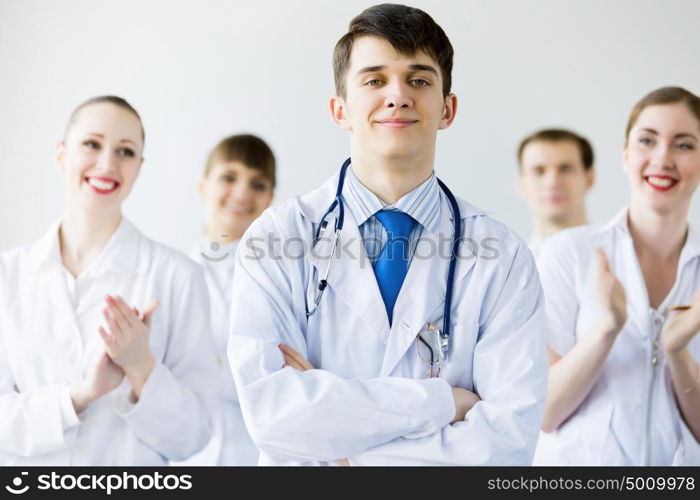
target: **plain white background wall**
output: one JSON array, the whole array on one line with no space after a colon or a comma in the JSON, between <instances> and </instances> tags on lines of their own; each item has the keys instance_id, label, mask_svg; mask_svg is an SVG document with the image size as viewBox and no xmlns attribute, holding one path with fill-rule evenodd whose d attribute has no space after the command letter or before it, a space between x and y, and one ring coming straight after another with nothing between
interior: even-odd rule
<instances>
[{"instance_id":1,"label":"plain white background wall","mask_svg":"<svg viewBox=\"0 0 700 500\"><path fill-rule=\"evenodd\" d=\"M332 173L348 154L348 137L330 121L327 102L333 91L330 52L352 17L375 1L276 0L259 1L127 0L0 0L0 237L0 250L38 238L62 211L63 178L54 167L54 146L73 107L90 96L109 93L126 97L141 112L146 128L146 164L124 211L147 235L183 250L190 250L202 233L202 206L194 188L209 149L225 134L256 132L270 143L278 158L279 185L276 202L312 189ZM527 236L531 227L529 213L514 189L515 149L522 136L544 126L568 126L587 136L596 147L599 181L588 201L592 222L603 222L623 205L629 193L619 157L630 107L647 92L662 85L680 85L700 94L699 34L700 4L697 0L460 0L456 1L418 0L409 3L430 13L446 31L456 50L453 91L461 98L456 124L439 135L436 171L459 194ZM700 193L696 195L690 222L700 227Z\"/></svg>"}]
</instances>

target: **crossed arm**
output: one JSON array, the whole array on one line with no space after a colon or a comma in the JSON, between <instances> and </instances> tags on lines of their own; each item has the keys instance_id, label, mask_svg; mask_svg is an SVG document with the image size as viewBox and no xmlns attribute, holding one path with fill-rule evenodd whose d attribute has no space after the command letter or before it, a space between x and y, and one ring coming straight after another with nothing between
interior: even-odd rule
<instances>
[{"instance_id":1,"label":"crossed arm","mask_svg":"<svg viewBox=\"0 0 700 500\"><path fill-rule=\"evenodd\" d=\"M302 329L306 319L287 299L296 297L303 302L304 289L290 277L300 272L293 262L265 260L245 255L245 240L239 248L232 300L232 327L228 352L246 424L256 445L267 455L279 461L333 461L347 456L353 464L530 464L538 431L546 386L546 369L542 329L541 291L534 264L522 253L515 257L517 270L499 285L499 293L492 293L483 306L487 310L474 354L474 387L482 401L474 394L465 399L464 412L457 411L455 392L444 379L409 379L397 377L381 377L365 379L345 379L323 369L312 369L300 359L281 370L286 358L279 346L284 344L306 359L306 344ZM247 236L257 233L253 226Z\"/></svg>"}]
</instances>

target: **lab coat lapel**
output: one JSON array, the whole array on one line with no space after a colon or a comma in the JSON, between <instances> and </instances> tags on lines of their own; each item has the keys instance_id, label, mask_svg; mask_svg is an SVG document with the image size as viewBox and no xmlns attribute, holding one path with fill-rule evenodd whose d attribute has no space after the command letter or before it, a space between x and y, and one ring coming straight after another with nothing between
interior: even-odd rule
<instances>
[{"instance_id":1,"label":"lab coat lapel","mask_svg":"<svg viewBox=\"0 0 700 500\"><path fill-rule=\"evenodd\" d=\"M647 291L646 284L637 257L632 240L627 237L622 241L623 248L622 251L622 259L611 267L614 273L622 283L626 283L625 290L627 297L627 303L630 310L629 318L644 323L650 320L650 312L649 297ZM645 323L642 328L635 328L634 330L643 337L648 330ZM623 278L624 273L628 275Z\"/></svg>"},{"instance_id":2,"label":"lab coat lapel","mask_svg":"<svg viewBox=\"0 0 700 500\"><path fill-rule=\"evenodd\" d=\"M622 283L626 283L625 289L629 313L629 321L638 321L644 323L648 322L650 317L650 305L646 285L635 250L633 241L629 232L628 219L628 208L626 207L617 213L611 222L605 225L603 230L613 231L611 246L604 249L611 262L611 267L614 274ZM590 265L590 280L591 291L595 286L596 266ZM640 328L633 329L643 338L648 329L646 323ZM615 252L615 247L619 245L619 250Z\"/></svg>"},{"instance_id":3,"label":"lab coat lapel","mask_svg":"<svg viewBox=\"0 0 700 500\"><path fill-rule=\"evenodd\" d=\"M442 328L442 314L440 310L444 305L453 233L453 215L445 196L441 196L441 216L437 231L433 234L423 233L410 265L407 275L397 299L391 333L380 376L389 376L411 346L417 335L430 319L437 316L441 318L438 328ZM455 289L475 264L476 258L469 258L469 250L462 249L461 254L466 258L458 259L455 274ZM463 227L463 238L469 237L469 224L471 212L468 205L460 205ZM441 242L445 249L440 248Z\"/></svg>"},{"instance_id":4,"label":"lab coat lapel","mask_svg":"<svg viewBox=\"0 0 700 500\"><path fill-rule=\"evenodd\" d=\"M37 296L33 298L38 310L50 310L55 311L52 320L52 336L56 347L60 352L55 354L65 359L74 360L81 359L84 347L79 329L73 304L68 291L59 246L58 232L60 225L60 221L53 224L49 230L36 244L32 249L29 258L34 269L37 273L37 287L35 291ZM51 302L52 306L43 305L44 300ZM43 325L41 318L37 318L37 325Z\"/></svg>"},{"instance_id":5,"label":"lab coat lapel","mask_svg":"<svg viewBox=\"0 0 700 500\"><path fill-rule=\"evenodd\" d=\"M389 336L389 323L386 311L371 263L366 255L364 245L356 223L350 211L346 209L344 225L334 254L328 279L329 286L342 300L352 308L357 316L361 317L377 336L385 342ZM310 254L310 259L316 270L318 278L325 272L332 249L334 227L336 218L335 214L327 218L328 224L319 241ZM323 301L328 298L323 296L319 310L323 309ZM338 322L342 322L342 318L337 318Z\"/></svg>"}]
</instances>

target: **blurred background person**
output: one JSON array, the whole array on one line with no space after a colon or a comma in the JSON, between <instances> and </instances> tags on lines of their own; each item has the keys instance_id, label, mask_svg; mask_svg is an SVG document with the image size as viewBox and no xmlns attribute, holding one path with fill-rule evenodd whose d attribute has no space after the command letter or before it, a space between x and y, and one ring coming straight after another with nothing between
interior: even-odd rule
<instances>
[{"instance_id":1,"label":"blurred background person","mask_svg":"<svg viewBox=\"0 0 700 500\"><path fill-rule=\"evenodd\" d=\"M594 153L589 141L572 131L561 129L543 129L523 139L518 149L518 165L517 188L520 195L530 206L534 230L529 240L529 245L534 254L538 254L542 241L560 230L588 223L585 197L595 182Z\"/></svg>"},{"instance_id":2,"label":"blurred background person","mask_svg":"<svg viewBox=\"0 0 700 500\"><path fill-rule=\"evenodd\" d=\"M230 321L236 319L230 317L231 289L234 272L234 255L241 237L250 225L271 204L276 181L275 168L275 158L271 149L262 139L253 135L234 135L219 142L209 155L198 189L205 206L205 233L200 243L191 254L192 258L203 266L211 300L212 329L221 363L226 367L226 382L219 400L217 425L214 436L206 450L188 462L224 465L257 465L258 451L248 434L243 420L226 354Z\"/></svg>"}]
</instances>

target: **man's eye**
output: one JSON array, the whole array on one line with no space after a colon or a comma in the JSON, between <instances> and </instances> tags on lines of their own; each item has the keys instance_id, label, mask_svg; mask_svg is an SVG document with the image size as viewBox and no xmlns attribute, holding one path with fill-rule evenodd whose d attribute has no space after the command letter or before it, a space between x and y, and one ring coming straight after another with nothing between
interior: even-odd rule
<instances>
[{"instance_id":1,"label":"man's eye","mask_svg":"<svg viewBox=\"0 0 700 500\"><path fill-rule=\"evenodd\" d=\"M423 87L430 86L431 85L429 81L422 79L414 79L410 82L415 86L419 87Z\"/></svg>"},{"instance_id":2,"label":"man's eye","mask_svg":"<svg viewBox=\"0 0 700 500\"><path fill-rule=\"evenodd\" d=\"M381 80L377 79L374 79L367 81L365 85L370 86L378 86L381 84Z\"/></svg>"}]
</instances>

